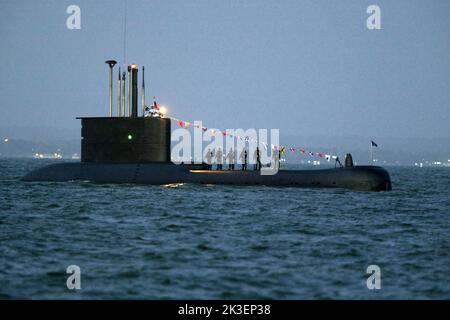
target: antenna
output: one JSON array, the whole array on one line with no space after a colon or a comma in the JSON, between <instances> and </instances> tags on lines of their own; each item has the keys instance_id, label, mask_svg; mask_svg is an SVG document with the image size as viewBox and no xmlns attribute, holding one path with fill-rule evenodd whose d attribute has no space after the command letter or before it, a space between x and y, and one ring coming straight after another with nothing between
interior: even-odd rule
<instances>
[{"instance_id":1,"label":"antenna","mask_svg":"<svg viewBox=\"0 0 450 320\"><path fill-rule=\"evenodd\" d=\"M131 93L132 89L131 78L131 66L132 65L128 66L128 100L128 105L127 103L128 109L128 114L127 114L130 118L131 114Z\"/></svg>"},{"instance_id":2,"label":"antenna","mask_svg":"<svg viewBox=\"0 0 450 320\"><path fill-rule=\"evenodd\" d=\"M145 68L143 65L142 70L142 83L141 96L141 100L142 116L144 116L145 108L145 78L144 74L145 72Z\"/></svg>"},{"instance_id":3,"label":"antenna","mask_svg":"<svg viewBox=\"0 0 450 320\"><path fill-rule=\"evenodd\" d=\"M113 68L117 63L117 61L113 60L108 60L104 62L109 65L110 70L109 71L109 116L112 117L112 92L113 88L112 79Z\"/></svg>"},{"instance_id":4,"label":"antenna","mask_svg":"<svg viewBox=\"0 0 450 320\"><path fill-rule=\"evenodd\" d=\"M125 66L127 65L126 48L127 28L127 0L125 0L124 3L124 24L123 43L123 66Z\"/></svg>"},{"instance_id":5,"label":"antenna","mask_svg":"<svg viewBox=\"0 0 450 320\"><path fill-rule=\"evenodd\" d=\"M131 74L131 117L137 117L138 115L138 69L136 64L132 64L130 67L132 69L130 70Z\"/></svg>"},{"instance_id":6,"label":"antenna","mask_svg":"<svg viewBox=\"0 0 450 320\"><path fill-rule=\"evenodd\" d=\"M122 99L121 110L121 114L124 118L125 117L125 113L126 95L126 73L124 70L122 73Z\"/></svg>"},{"instance_id":7,"label":"antenna","mask_svg":"<svg viewBox=\"0 0 450 320\"><path fill-rule=\"evenodd\" d=\"M117 116L120 117L121 115L121 99L122 101L121 94L122 90L121 85L122 87L121 76L121 69L119 66L118 81L118 112Z\"/></svg>"}]
</instances>

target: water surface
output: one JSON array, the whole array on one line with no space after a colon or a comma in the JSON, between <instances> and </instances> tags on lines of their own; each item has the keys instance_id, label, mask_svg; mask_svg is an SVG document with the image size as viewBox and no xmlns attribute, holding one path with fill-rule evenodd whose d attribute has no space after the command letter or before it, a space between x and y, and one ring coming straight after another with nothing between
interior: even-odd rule
<instances>
[{"instance_id":1,"label":"water surface","mask_svg":"<svg viewBox=\"0 0 450 320\"><path fill-rule=\"evenodd\" d=\"M388 167L393 184L393 192L357 192L340 189L308 189L292 188L182 185L176 188L154 186L97 184L89 182L23 182L19 180L27 171L55 161L28 159L0 159L0 298L63 299L262 299L419 299L450 299L450 168L424 168ZM81 267L81 290L71 291L66 288L66 267L73 264ZM373 263L381 268L382 290L368 290L366 268Z\"/></svg>"}]
</instances>

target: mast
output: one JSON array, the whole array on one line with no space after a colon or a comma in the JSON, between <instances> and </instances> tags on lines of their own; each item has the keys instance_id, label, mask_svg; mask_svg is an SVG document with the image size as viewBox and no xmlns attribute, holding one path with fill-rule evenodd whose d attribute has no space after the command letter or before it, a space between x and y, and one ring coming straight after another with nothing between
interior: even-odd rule
<instances>
[{"instance_id":1,"label":"mast","mask_svg":"<svg viewBox=\"0 0 450 320\"><path fill-rule=\"evenodd\" d=\"M121 95L122 89L121 74L121 70L119 66L118 81L118 111L117 116L120 117L121 115L121 99L122 101Z\"/></svg>"},{"instance_id":2,"label":"mast","mask_svg":"<svg viewBox=\"0 0 450 320\"><path fill-rule=\"evenodd\" d=\"M144 116L145 108L145 74L144 76L145 71L145 67L143 65L142 70L142 81L141 98L141 102L142 116Z\"/></svg>"},{"instance_id":3,"label":"mast","mask_svg":"<svg viewBox=\"0 0 450 320\"><path fill-rule=\"evenodd\" d=\"M109 68L109 117L112 117L112 97L113 83L112 85L113 79L112 81L113 67L118 63L114 60L108 60L104 62L107 64L108 64Z\"/></svg>"},{"instance_id":4,"label":"mast","mask_svg":"<svg viewBox=\"0 0 450 320\"><path fill-rule=\"evenodd\" d=\"M128 111L128 117L132 116L131 115L131 93L132 89L131 84L131 66L128 66L128 100L128 105L127 103Z\"/></svg>"},{"instance_id":5,"label":"mast","mask_svg":"<svg viewBox=\"0 0 450 320\"><path fill-rule=\"evenodd\" d=\"M121 99L122 97L121 109L121 113L122 117L125 117L125 113L126 95L126 73L124 70L122 73L122 92Z\"/></svg>"},{"instance_id":6,"label":"mast","mask_svg":"<svg viewBox=\"0 0 450 320\"><path fill-rule=\"evenodd\" d=\"M132 88L131 105L131 117L137 117L138 115L138 69L136 64L132 64L131 67L131 84Z\"/></svg>"}]
</instances>

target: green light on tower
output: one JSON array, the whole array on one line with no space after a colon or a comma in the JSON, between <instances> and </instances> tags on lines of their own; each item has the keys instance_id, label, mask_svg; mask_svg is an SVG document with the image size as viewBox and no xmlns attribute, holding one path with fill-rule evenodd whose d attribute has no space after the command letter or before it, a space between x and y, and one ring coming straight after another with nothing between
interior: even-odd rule
<instances>
[{"instance_id":1,"label":"green light on tower","mask_svg":"<svg viewBox=\"0 0 450 320\"><path fill-rule=\"evenodd\" d=\"M133 138L133 137L130 133L128 136L128 140L132 140Z\"/></svg>"}]
</instances>

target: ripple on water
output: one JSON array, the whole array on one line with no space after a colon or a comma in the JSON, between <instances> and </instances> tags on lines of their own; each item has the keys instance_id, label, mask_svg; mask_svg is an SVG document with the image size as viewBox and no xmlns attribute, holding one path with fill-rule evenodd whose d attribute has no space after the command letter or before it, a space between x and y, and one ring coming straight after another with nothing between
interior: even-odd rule
<instances>
[{"instance_id":1,"label":"ripple on water","mask_svg":"<svg viewBox=\"0 0 450 320\"><path fill-rule=\"evenodd\" d=\"M450 220L448 216L450 204L450 170L443 168L390 168L395 190L384 193L353 192L345 190L184 185L176 188L149 186L99 184L88 182L50 183L27 183L17 180L25 173L48 162L1 159L0 164L0 269L3 270L0 298L91 298L95 299L140 298L167 299L196 298L248 299L345 298L369 299L376 298L427 298L450 299L450 287L448 275L450 261ZM72 294L65 289L66 267L71 264L80 265L83 276L83 293ZM382 269L383 289L375 295L365 287L366 269L369 264L378 264Z\"/></svg>"}]
</instances>

